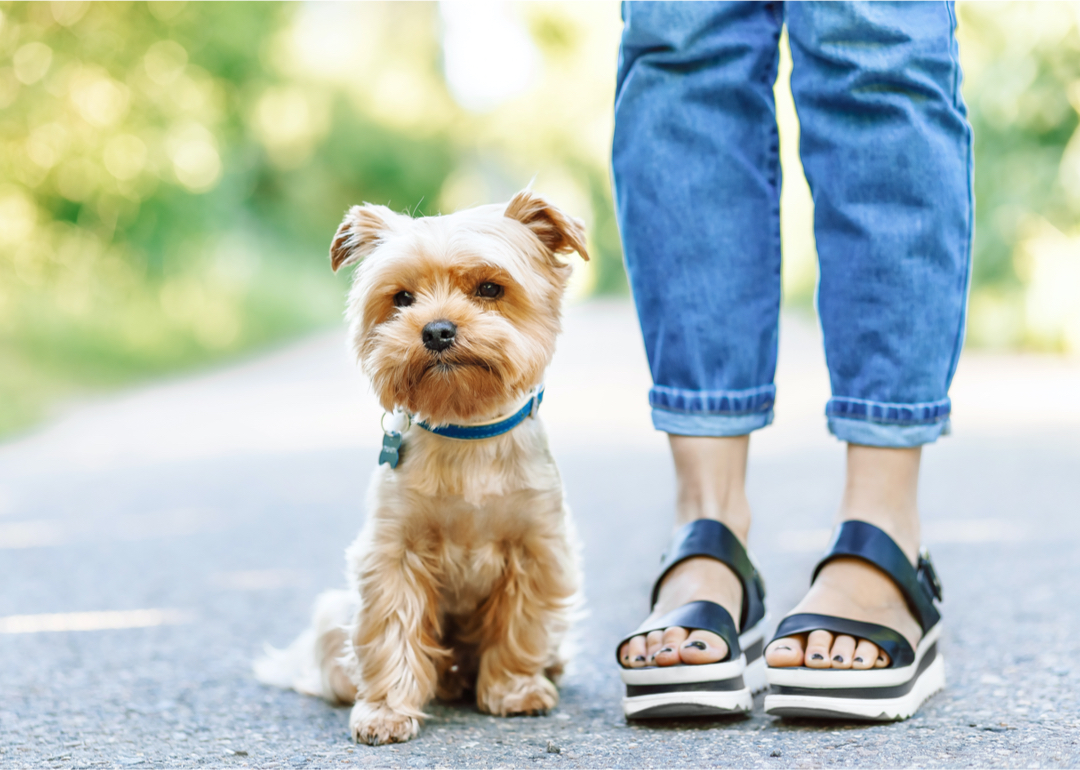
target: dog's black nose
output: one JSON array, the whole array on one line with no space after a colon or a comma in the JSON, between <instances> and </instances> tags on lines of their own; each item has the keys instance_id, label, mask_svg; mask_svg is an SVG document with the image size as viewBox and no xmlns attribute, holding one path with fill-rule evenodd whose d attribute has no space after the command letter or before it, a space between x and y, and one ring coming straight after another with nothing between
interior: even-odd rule
<instances>
[{"instance_id":1,"label":"dog's black nose","mask_svg":"<svg viewBox=\"0 0 1080 770\"><path fill-rule=\"evenodd\" d=\"M425 347L434 352L442 351L453 345L456 336L457 326L449 320L441 319L429 323L422 329L422 337Z\"/></svg>"}]
</instances>

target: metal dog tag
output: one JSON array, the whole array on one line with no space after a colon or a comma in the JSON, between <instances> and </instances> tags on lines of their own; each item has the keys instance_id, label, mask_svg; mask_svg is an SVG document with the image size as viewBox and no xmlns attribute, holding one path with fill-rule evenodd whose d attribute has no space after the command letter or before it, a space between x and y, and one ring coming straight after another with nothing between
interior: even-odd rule
<instances>
[{"instance_id":1,"label":"metal dog tag","mask_svg":"<svg viewBox=\"0 0 1080 770\"><path fill-rule=\"evenodd\" d=\"M396 468L400 460L402 440L402 434L396 431L384 432L382 447L379 457L379 464L388 464L392 469Z\"/></svg>"}]
</instances>

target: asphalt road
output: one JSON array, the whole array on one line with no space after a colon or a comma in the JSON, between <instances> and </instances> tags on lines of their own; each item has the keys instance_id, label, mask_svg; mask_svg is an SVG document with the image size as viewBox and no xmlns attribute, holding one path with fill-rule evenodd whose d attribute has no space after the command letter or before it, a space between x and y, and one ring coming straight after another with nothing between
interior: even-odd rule
<instances>
[{"instance_id":1,"label":"asphalt road","mask_svg":"<svg viewBox=\"0 0 1080 770\"><path fill-rule=\"evenodd\" d=\"M624 302L571 308L543 409L583 541L590 616L581 624L581 646L557 710L547 717L499 719L479 714L472 705L435 705L418 741L389 747L354 746L348 739L348 710L255 683L249 667L264 641L283 646L305 625L315 593L342 584L343 550L361 526L364 489L379 443L378 409L345 354L342 330L334 331L222 370L138 389L73 408L46 427L0 446L0 767L555 767L1080 767L1080 364L1035 357L964 356L954 389L954 435L925 450L922 496L926 536L945 585L947 690L906 723L872 726L777 721L757 711L751 718L722 722L676 721L630 726L622 719L611 646L646 612L647 589L669 529L673 482L664 437L651 429L645 399L648 377L632 312ZM843 447L826 433L821 415L828 388L817 334L806 322L784 319L776 423L751 441L750 496L757 515L751 545L764 569L774 620L795 603L824 540L840 493Z\"/></svg>"}]
</instances>

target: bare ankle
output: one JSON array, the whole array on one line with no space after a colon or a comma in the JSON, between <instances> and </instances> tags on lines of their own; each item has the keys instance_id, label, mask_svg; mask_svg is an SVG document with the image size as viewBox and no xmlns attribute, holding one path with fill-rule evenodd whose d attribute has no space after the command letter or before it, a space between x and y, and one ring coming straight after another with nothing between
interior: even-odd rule
<instances>
[{"instance_id":1,"label":"bare ankle","mask_svg":"<svg viewBox=\"0 0 1080 770\"><path fill-rule=\"evenodd\" d=\"M873 447L849 444L847 456L847 476L844 496L837 519L841 521L855 519L865 521L882 529L894 540L913 562L917 556L920 540L920 526L917 502L918 479L921 451L919 447L902 449Z\"/></svg>"},{"instance_id":2,"label":"bare ankle","mask_svg":"<svg viewBox=\"0 0 1080 770\"><path fill-rule=\"evenodd\" d=\"M749 530L751 518L750 508L745 492L745 481L749 436L723 437L695 437L669 435L677 480L676 527L700 519L713 519L724 523L745 543Z\"/></svg>"}]
</instances>

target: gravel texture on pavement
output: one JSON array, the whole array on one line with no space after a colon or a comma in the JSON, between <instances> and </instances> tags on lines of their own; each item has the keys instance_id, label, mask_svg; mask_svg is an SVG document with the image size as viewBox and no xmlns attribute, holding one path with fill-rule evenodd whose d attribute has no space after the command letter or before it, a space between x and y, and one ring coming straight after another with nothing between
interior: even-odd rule
<instances>
[{"instance_id":1,"label":"gravel texture on pavement","mask_svg":"<svg viewBox=\"0 0 1080 770\"><path fill-rule=\"evenodd\" d=\"M343 584L343 551L362 523L364 491L378 451L380 411L348 359L340 329L218 371L130 391L73 408L45 427L0 446L0 768L195 767L321 768L326 767L1080 767L1080 420L1080 365L1046 358L964 355L954 389L954 435L925 450L921 498L925 537L944 583L946 689L906 723L873 725L778 720L762 715L760 695L752 717L722 721L678 720L629 725L623 718L612 645L647 613L647 593L671 527L673 475L664 437L651 429L645 395L649 380L634 315L626 302L571 307L542 410L582 536L589 614L579 625L579 652L561 687L561 704L547 717L501 719L479 713L474 704L434 704L417 741L384 747L354 746L348 735L348 710L254 682L250 664L265 642L282 647L306 625L315 594ZM784 317L776 423L752 439L749 490L756 517L750 544L765 574L774 624L797 600L828 535L842 485L844 447L827 434L822 414L828 387L818 333L808 320ZM48 630L97 624L131 627L91 630Z\"/></svg>"}]
</instances>

